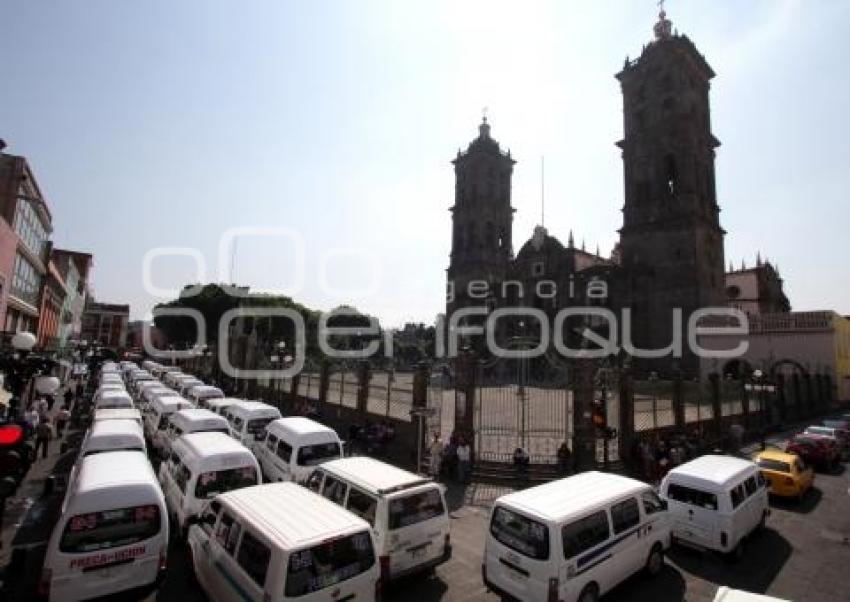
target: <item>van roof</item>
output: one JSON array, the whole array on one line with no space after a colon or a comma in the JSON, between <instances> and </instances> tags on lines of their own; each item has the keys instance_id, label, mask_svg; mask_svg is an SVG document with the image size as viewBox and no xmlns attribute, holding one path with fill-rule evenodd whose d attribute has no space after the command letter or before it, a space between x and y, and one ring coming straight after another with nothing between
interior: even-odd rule
<instances>
[{"instance_id":1,"label":"van roof","mask_svg":"<svg viewBox=\"0 0 850 602\"><path fill-rule=\"evenodd\" d=\"M146 455L135 451L115 451L83 457L77 481L76 490L82 492L113 487L126 484L156 483L156 478Z\"/></svg>"},{"instance_id":2,"label":"van roof","mask_svg":"<svg viewBox=\"0 0 850 602\"><path fill-rule=\"evenodd\" d=\"M668 473L668 477L685 477L709 485L713 485L724 488L748 471L753 471L756 467L752 461L729 456L713 455L704 455L681 465L673 469Z\"/></svg>"},{"instance_id":3,"label":"van roof","mask_svg":"<svg viewBox=\"0 0 850 602\"><path fill-rule=\"evenodd\" d=\"M181 442L187 448L198 455L206 455L215 454L251 452L243 445L228 435L220 432L200 432L183 435L174 443L178 446Z\"/></svg>"},{"instance_id":4,"label":"van roof","mask_svg":"<svg viewBox=\"0 0 850 602\"><path fill-rule=\"evenodd\" d=\"M133 400L128 393L123 389L109 389L101 392L100 397L101 400L112 399L118 399L125 398L131 401Z\"/></svg>"},{"instance_id":5,"label":"van roof","mask_svg":"<svg viewBox=\"0 0 850 602\"><path fill-rule=\"evenodd\" d=\"M194 387L191 390L192 393L196 393L209 391L213 391L222 392L219 388L214 386L201 384Z\"/></svg>"},{"instance_id":6,"label":"van roof","mask_svg":"<svg viewBox=\"0 0 850 602\"><path fill-rule=\"evenodd\" d=\"M280 413L278 409L266 403L258 401L239 401L239 402L232 404L228 411L234 414L259 412L271 410L277 413L279 417Z\"/></svg>"},{"instance_id":7,"label":"van roof","mask_svg":"<svg viewBox=\"0 0 850 602\"><path fill-rule=\"evenodd\" d=\"M368 523L336 504L295 483L287 482L252 486L231 491L221 495L216 500L235 510L252 523L269 539L287 549L295 549L315 544L337 536L368 530Z\"/></svg>"},{"instance_id":8,"label":"van roof","mask_svg":"<svg viewBox=\"0 0 850 602\"><path fill-rule=\"evenodd\" d=\"M91 428L90 437L109 436L138 435L143 436L141 427L136 420L124 418L94 422Z\"/></svg>"},{"instance_id":9,"label":"van roof","mask_svg":"<svg viewBox=\"0 0 850 602\"><path fill-rule=\"evenodd\" d=\"M426 484L431 483L431 480L389 464L368 457L359 456L334 460L322 464L321 467L337 474L360 488L375 494L388 494Z\"/></svg>"},{"instance_id":10,"label":"van roof","mask_svg":"<svg viewBox=\"0 0 850 602\"><path fill-rule=\"evenodd\" d=\"M319 433L336 435L336 431L320 423L305 417L295 416L278 418L268 425L268 430L276 430L285 431L296 436L300 436Z\"/></svg>"},{"instance_id":11,"label":"van roof","mask_svg":"<svg viewBox=\"0 0 850 602\"><path fill-rule=\"evenodd\" d=\"M171 422L175 422L182 418L189 422L215 421L217 423L221 423L226 426L228 422L220 415L207 409L199 408L188 408L177 411L171 418Z\"/></svg>"},{"instance_id":12,"label":"van roof","mask_svg":"<svg viewBox=\"0 0 850 602\"><path fill-rule=\"evenodd\" d=\"M243 401L242 399L229 397L225 397L223 398L217 398L206 400L207 406L218 408L218 407L232 405L239 402Z\"/></svg>"},{"instance_id":13,"label":"van roof","mask_svg":"<svg viewBox=\"0 0 850 602\"><path fill-rule=\"evenodd\" d=\"M613 499L635 494L649 489L649 485L624 476L594 471L589 471L503 496L497 500L497 504L510 506L533 515L555 521L563 521L585 514L589 508L604 505Z\"/></svg>"},{"instance_id":14,"label":"van roof","mask_svg":"<svg viewBox=\"0 0 850 602\"><path fill-rule=\"evenodd\" d=\"M95 421L103 420L124 419L130 419L137 420L141 418L141 413L138 409L132 408L103 408L95 411L94 418Z\"/></svg>"},{"instance_id":15,"label":"van roof","mask_svg":"<svg viewBox=\"0 0 850 602\"><path fill-rule=\"evenodd\" d=\"M173 396L159 397L153 403L158 405L163 408L170 407L176 407L182 405L192 405L189 401L182 397L178 395Z\"/></svg>"}]
</instances>

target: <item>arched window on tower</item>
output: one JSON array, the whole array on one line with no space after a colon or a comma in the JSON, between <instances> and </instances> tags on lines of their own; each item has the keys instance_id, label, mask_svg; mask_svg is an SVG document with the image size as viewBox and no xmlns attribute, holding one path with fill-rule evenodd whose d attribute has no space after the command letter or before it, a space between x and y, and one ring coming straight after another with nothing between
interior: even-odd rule
<instances>
[{"instance_id":1,"label":"arched window on tower","mask_svg":"<svg viewBox=\"0 0 850 602\"><path fill-rule=\"evenodd\" d=\"M498 250L503 250L507 247L507 242L506 233L504 228L502 228L499 233L498 242Z\"/></svg>"},{"instance_id":2,"label":"arched window on tower","mask_svg":"<svg viewBox=\"0 0 850 602\"><path fill-rule=\"evenodd\" d=\"M495 232L494 227L492 222L488 221L486 224L486 238L484 242L485 247L489 248L495 244Z\"/></svg>"},{"instance_id":3,"label":"arched window on tower","mask_svg":"<svg viewBox=\"0 0 850 602\"><path fill-rule=\"evenodd\" d=\"M676 195L679 190L679 177L675 157L671 154L665 155L664 164L664 182L665 190L672 196Z\"/></svg>"}]
</instances>

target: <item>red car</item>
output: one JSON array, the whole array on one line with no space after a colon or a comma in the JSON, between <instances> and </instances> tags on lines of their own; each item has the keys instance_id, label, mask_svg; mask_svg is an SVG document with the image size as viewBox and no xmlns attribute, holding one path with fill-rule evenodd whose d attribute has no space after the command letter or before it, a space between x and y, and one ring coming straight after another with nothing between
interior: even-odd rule
<instances>
[{"instance_id":1,"label":"red car","mask_svg":"<svg viewBox=\"0 0 850 602\"><path fill-rule=\"evenodd\" d=\"M794 453L801 457L805 463L825 469L832 469L840 462L840 449L834 440L830 438L807 434L799 434L789 441L786 447L786 452L790 453Z\"/></svg>"}]
</instances>

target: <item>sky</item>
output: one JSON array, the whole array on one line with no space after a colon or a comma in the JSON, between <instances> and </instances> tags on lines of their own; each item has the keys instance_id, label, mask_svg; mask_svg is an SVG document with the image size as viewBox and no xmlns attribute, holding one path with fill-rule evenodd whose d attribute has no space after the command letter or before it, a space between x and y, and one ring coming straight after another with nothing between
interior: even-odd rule
<instances>
[{"instance_id":1,"label":"sky","mask_svg":"<svg viewBox=\"0 0 850 602\"><path fill-rule=\"evenodd\" d=\"M0 6L0 134L11 153L27 156L53 213L55 246L94 253L94 292L100 301L130 303L132 318L142 318L188 281L235 281L258 290L285 293L318 310L351 303L391 327L409 321L431 322L444 306L454 184L451 159L474 138L485 106L494 138L517 159L513 181L515 250L541 221L541 157L545 157L545 226L564 242L572 228L577 243L609 255L622 221L622 162L615 142L622 137L622 98L614 74L650 40L658 8L652 0L607 2L337 1L47 1L5 0ZM850 137L848 60L850 56L850 3L842 0L668 0L666 8L675 28L691 37L717 74L711 86L712 128L723 145L717 149L716 176L727 263L754 265L757 251L778 265L794 310L832 309L850 315L848 200L850 180L846 142Z\"/></svg>"}]
</instances>

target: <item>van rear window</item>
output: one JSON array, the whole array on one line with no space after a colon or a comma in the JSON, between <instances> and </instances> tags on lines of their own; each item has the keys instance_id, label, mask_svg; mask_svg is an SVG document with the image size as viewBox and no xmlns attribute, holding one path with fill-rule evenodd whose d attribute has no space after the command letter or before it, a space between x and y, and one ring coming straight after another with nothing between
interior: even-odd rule
<instances>
[{"instance_id":1,"label":"van rear window","mask_svg":"<svg viewBox=\"0 0 850 602\"><path fill-rule=\"evenodd\" d=\"M667 491L667 497L672 500L691 505L714 510L718 509L717 497L715 494L673 483L669 483Z\"/></svg>"},{"instance_id":2,"label":"van rear window","mask_svg":"<svg viewBox=\"0 0 850 602\"><path fill-rule=\"evenodd\" d=\"M389 529L392 530L406 527L432 519L445 513L442 497L438 489L434 488L391 500L389 506Z\"/></svg>"},{"instance_id":3,"label":"van rear window","mask_svg":"<svg viewBox=\"0 0 850 602\"><path fill-rule=\"evenodd\" d=\"M59 548L62 553L85 553L130 545L150 538L160 533L161 521L159 507L154 505L139 506L75 515L67 522L60 541Z\"/></svg>"},{"instance_id":4,"label":"van rear window","mask_svg":"<svg viewBox=\"0 0 850 602\"><path fill-rule=\"evenodd\" d=\"M254 419L247 422L246 430L248 434L256 435L260 434L265 430L267 426L274 418L262 418L260 419Z\"/></svg>"},{"instance_id":5,"label":"van rear window","mask_svg":"<svg viewBox=\"0 0 850 602\"><path fill-rule=\"evenodd\" d=\"M541 523L525 517L503 507L497 507L493 513L490 528L490 532L497 541L517 552L534 559L545 560L549 558L549 531L547 526Z\"/></svg>"},{"instance_id":6,"label":"van rear window","mask_svg":"<svg viewBox=\"0 0 850 602\"><path fill-rule=\"evenodd\" d=\"M225 492L257 484L257 475L254 467L248 466L239 468L216 471L212 471L201 473L198 478L195 489L195 497L201 499L207 498Z\"/></svg>"},{"instance_id":7,"label":"van rear window","mask_svg":"<svg viewBox=\"0 0 850 602\"><path fill-rule=\"evenodd\" d=\"M370 535L367 530L359 533L325 542L308 549L294 552L289 557L285 591L286 597L298 597L328 588L368 571L376 563Z\"/></svg>"},{"instance_id":8,"label":"van rear window","mask_svg":"<svg viewBox=\"0 0 850 602\"><path fill-rule=\"evenodd\" d=\"M299 448L297 463L302 466L313 466L332 459L341 458L340 447L338 443L332 443L309 445Z\"/></svg>"}]
</instances>

